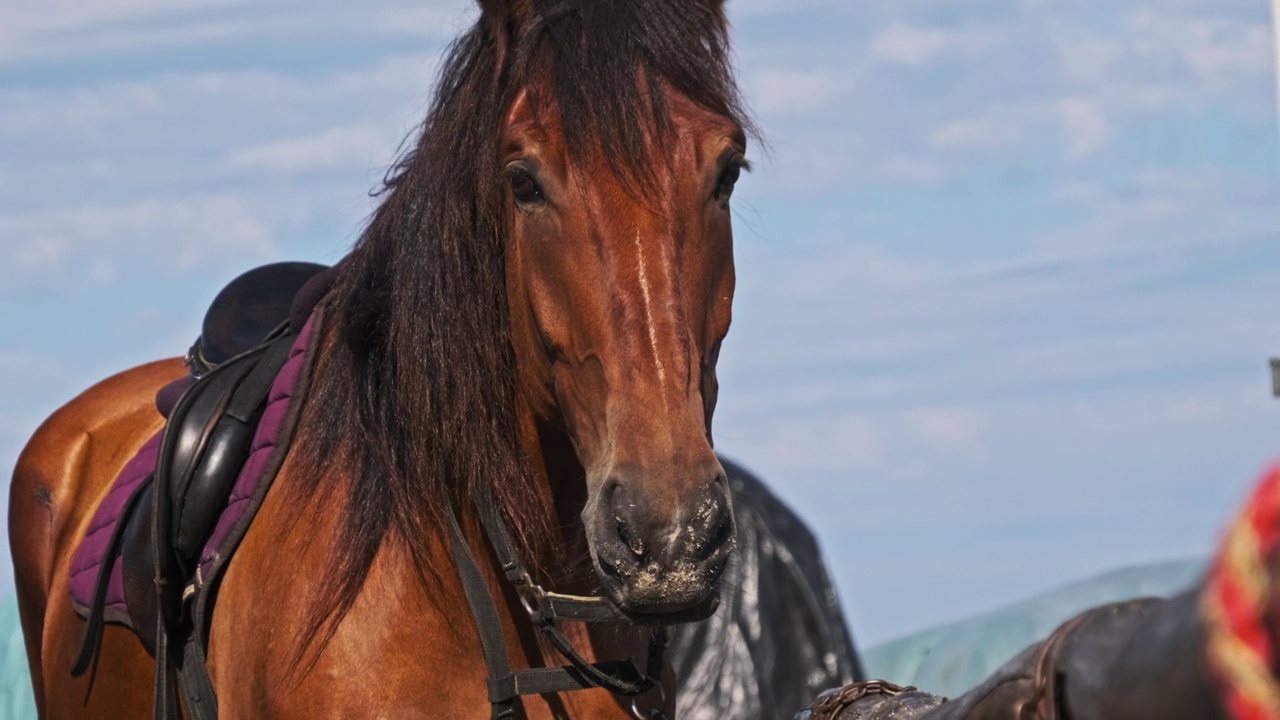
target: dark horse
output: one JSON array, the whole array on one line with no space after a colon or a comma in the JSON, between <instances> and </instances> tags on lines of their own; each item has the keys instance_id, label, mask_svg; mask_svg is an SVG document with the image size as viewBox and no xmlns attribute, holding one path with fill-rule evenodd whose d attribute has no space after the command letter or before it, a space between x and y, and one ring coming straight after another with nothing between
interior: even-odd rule
<instances>
[{"instance_id":1,"label":"dark horse","mask_svg":"<svg viewBox=\"0 0 1280 720\"><path fill-rule=\"evenodd\" d=\"M479 488L491 495L537 580L560 591L604 596L628 622L601 626L565 623L573 644L590 659L643 658L652 625L703 618L713 611L735 531L722 468L710 446L718 351L729 326L734 283L729 202L745 158L746 125L731 72L723 0L481 0L481 17L452 47L419 139L389 177L382 202L321 303L320 349L290 455L224 576L212 621L208 663L223 717L483 718L489 709L480 643L451 555L446 512L455 507L493 593L513 668L559 664L496 566L468 499ZM127 630L107 628L95 682L67 674L84 628L68 601L68 559L114 475L161 422L152 402L157 389L185 373L178 360L145 365L102 382L63 407L39 429L19 461L11 491L10 526L22 615L38 705L45 717L138 717L149 713L153 662ZM525 698L527 717L602 718L629 716L629 701L598 690ZM669 668L663 677L667 712L674 706ZM661 704L657 690L639 698L642 708Z\"/></svg>"}]
</instances>

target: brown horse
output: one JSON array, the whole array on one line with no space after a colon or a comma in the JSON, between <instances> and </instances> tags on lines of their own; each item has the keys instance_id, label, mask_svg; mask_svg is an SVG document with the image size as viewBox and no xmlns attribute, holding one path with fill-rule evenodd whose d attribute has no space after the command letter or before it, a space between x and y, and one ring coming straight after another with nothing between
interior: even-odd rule
<instances>
[{"instance_id":1,"label":"brown horse","mask_svg":"<svg viewBox=\"0 0 1280 720\"><path fill-rule=\"evenodd\" d=\"M477 487L490 492L537 580L561 591L603 595L635 625L565 625L579 652L600 659L643 658L651 624L703 617L711 611L735 532L723 474L710 440L718 351L729 326L734 279L729 199L745 160L745 124L730 66L722 0L483 0L479 20L452 46L418 142L389 175L382 202L321 303L322 340L292 450L220 586L210 633L209 667L223 718L484 718L489 710L480 642L452 561L444 513L456 506L496 599L513 668L560 664L500 574L467 500ZM68 600L68 562L94 510L123 464L162 423L152 404L156 390L185 372L176 359L136 368L102 382L61 409L38 430L20 459L11 488L10 535L37 705L45 717L140 717L150 712L154 663L126 629L108 628L95 678L72 679L68 671L85 627ZM526 717L603 718L630 716L630 702L598 689L525 698ZM642 709L663 703L652 690L638 701ZM666 671L665 712L672 713L674 694Z\"/></svg>"}]
</instances>

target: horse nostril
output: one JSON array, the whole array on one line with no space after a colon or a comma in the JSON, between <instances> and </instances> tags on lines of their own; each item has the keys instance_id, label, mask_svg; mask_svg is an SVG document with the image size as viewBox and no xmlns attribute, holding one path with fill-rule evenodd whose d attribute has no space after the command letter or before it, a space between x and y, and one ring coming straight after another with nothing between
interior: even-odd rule
<instances>
[{"instance_id":1,"label":"horse nostril","mask_svg":"<svg viewBox=\"0 0 1280 720\"><path fill-rule=\"evenodd\" d=\"M731 541L735 530L732 513L725 506L716 518L706 537L705 542L695 556L700 560L706 560Z\"/></svg>"},{"instance_id":2,"label":"horse nostril","mask_svg":"<svg viewBox=\"0 0 1280 720\"><path fill-rule=\"evenodd\" d=\"M731 505L725 492L717 486L712 486L708 491L698 514L701 523L701 542L694 553L696 559L705 561L711 558L724 548L732 543L735 527Z\"/></svg>"},{"instance_id":3,"label":"horse nostril","mask_svg":"<svg viewBox=\"0 0 1280 720\"><path fill-rule=\"evenodd\" d=\"M637 560L643 560L647 553L647 548L645 542L631 532L628 524L624 519L615 515L615 519L617 526L617 531L619 538L627 547Z\"/></svg>"}]
</instances>

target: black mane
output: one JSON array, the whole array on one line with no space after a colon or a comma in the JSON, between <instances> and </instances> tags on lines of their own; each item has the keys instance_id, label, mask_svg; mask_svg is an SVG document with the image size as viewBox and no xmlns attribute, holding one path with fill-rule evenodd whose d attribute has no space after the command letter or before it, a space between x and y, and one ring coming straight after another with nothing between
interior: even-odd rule
<instances>
[{"instance_id":1,"label":"black mane","mask_svg":"<svg viewBox=\"0 0 1280 720\"><path fill-rule=\"evenodd\" d=\"M444 510L450 502L460 507L472 488L485 486L493 493L528 559L554 554L551 501L539 491L518 440L515 424L516 373L504 281L503 242L506 202L497 145L504 114L521 88L542 89L540 101L559 107L570 151L576 155L595 143L621 175L648 176L653 161L647 130L661 142L670 135L667 88L714 112L745 125L729 61L727 25L719 2L698 0L532 0L532 17L497 21L488 12L451 46L439 77L437 90L414 147L399 160L385 182L383 201L341 268L334 288L324 302L335 337L318 367L300 437L300 491L314 498L334 490L347 496L334 556L313 602L308 643L318 636L323 646L355 599L383 542L396 541L413 556L424 579L445 569L430 566Z\"/></svg>"}]
</instances>

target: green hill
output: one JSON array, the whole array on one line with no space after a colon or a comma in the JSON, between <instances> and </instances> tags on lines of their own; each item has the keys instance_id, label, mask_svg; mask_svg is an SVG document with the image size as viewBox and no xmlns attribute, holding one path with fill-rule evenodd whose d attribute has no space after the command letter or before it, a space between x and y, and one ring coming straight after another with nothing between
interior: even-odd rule
<instances>
[{"instance_id":1,"label":"green hill","mask_svg":"<svg viewBox=\"0 0 1280 720\"><path fill-rule=\"evenodd\" d=\"M1116 570L980 616L931 629L865 650L862 657L870 677L916 686L930 692L954 698L977 684L1026 647L1050 634L1059 624L1085 609L1110 602L1146 596L1168 596L1189 588L1198 578L1203 566L1201 562L1181 561Z\"/></svg>"}]
</instances>

